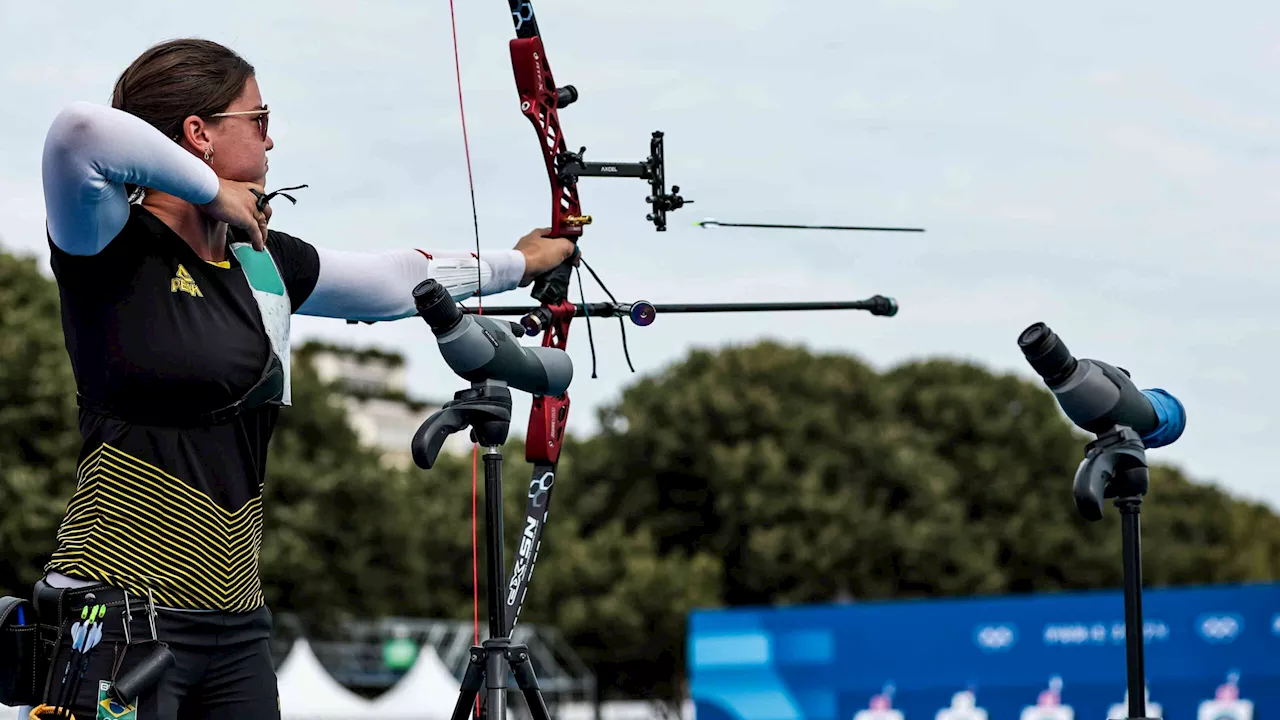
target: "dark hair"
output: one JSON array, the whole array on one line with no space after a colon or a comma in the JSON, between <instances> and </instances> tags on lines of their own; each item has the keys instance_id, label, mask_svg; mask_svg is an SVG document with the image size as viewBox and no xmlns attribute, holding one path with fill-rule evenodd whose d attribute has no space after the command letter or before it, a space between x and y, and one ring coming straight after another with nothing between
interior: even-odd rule
<instances>
[{"instance_id":1,"label":"dark hair","mask_svg":"<svg viewBox=\"0 0 1280 720\"><path fill-rule=\"evenodd\" d=\"M224 111L240 94L249 78L254 75L254 67L229 48L215 42L196 38L187 38L168 41L152 46L135 59L116 81L112 97L112 106L141 118L171 138L181 137L183 120L191 115L206 115Z\"/></svg>"}]
</instances>

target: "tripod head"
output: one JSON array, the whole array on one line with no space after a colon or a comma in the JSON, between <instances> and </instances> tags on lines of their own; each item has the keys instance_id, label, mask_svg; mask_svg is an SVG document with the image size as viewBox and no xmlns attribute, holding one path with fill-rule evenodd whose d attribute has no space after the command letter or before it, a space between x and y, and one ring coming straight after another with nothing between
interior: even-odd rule
<instances>
[{"instance_id":1,"label":"tripod head","mask_svg":"<svg viewBox=\"0 0 1280 720\"><path fill-rule=\"evenodd\" d=\"M1086 445L1086 456L1078 468L1073 483L1073 496L1077 511L1087 520L1096 522L1102 518L1104 499L1117 498L1117 504L1140 502L1140 497L1147 493L1149 486L1149 468L1142 440L1132 428L1118 425Z\"/></svg>"},{"instance_id":2,"label":"tripod head","mask_svg":"<svg viewBox=\"0 0 1280 720\"><path fill-rule=\"evenodd\" d=\"M411 451L415 462L421 469L431 469L448 437L468 427L472 428L471 439L482 446L495 447L504 444L508 436L512 409L512 397L508 387L500 381L487 380L473 383L471 388L457 392L452 400L430 416L420 427L411 441Z\"/></svg>"},{"instance_id":3,"label":"tripod head","mask_svg":"<svg viewBox=\"0 0 1280 720\"><path fill-rule=\"evenodd\" d=\"M1077 471L1073 486L1076 509L1087 520L1096 521L1102 518L1102 503L1105 498L1138 499L1148 491L1149 483L1146 449L1166 445L1176 441L1185 427L1185 412L1180 402L1163 389L1139 390L1126 370L1098 360L1075 358L1058 336L1043 323L1034 323L1019 336L1018 343L1026 359L1054 394L1060 406L1075 425L1097 436L1086 447L1086 456Z\"/></svg>"}]
</instances>

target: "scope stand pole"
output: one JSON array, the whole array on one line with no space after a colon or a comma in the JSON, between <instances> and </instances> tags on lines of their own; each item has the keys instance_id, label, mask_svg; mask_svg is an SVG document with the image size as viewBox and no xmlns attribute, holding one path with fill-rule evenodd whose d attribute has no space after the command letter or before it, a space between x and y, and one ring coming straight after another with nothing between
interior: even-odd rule
<instances>
[{"instance_id":1,"label":"scope stand pole","mask_svg":"<svg viewBox=\"0 0 1280 720\"><path fill-rule=\"evenodd\" d=\"M1075 476L1074 493L1077 510L1089 521L1101 520L1103 498L1114 498L1113 504L1120 510L1121 521L1126 640L1126 658L1128 701L1128 718L1111 720L1157 720L1147 718L1144 655L1145 631L1142 607L1142 575L1140 529L1140 514L1142 499L1149 489L1149 472L1145 454L1145 446L1138 434L1129 427L1117 426L1100 435L1086 446L1086 455Z\"/></svg>"},{"instance_id":2,"label":"scope stand pole","mask_svg":"<svg viewBox=\"0 0 1280 720\"><path fill-rule=\"evenodd\" d=\"M522 692L534 720L551 720L536 679L527 645L513 644L507 632L506 606L501 597L504 582L502 448L508 436L511 406L511 390L502 382L486 381L473 384L471 389L458 392L445 410L457 419L450 428L459 430L470 425L472 439L484 448L486 567L489 638L470 650L468 666L461 683L460 694L452 715L452 720L467 720L482 686L486 697L481 703L481 717L490 720L506 720L506 693L508 689L508 668L514 675L516 683Z\"/></svg>"},{"instance_id":3,"label":"scope stand pole","mask_svg":"<svg viewBox=\"0 0 1280 720\"><path fill-rule=\"evenodd\" d=\"M1140 496L1117 497L1114 503L1121 513L1126 636L1126 652L1129 719L1136 720L1146 717L1145 698L1146 694L1145 681L1144 651L1145 631L1142 606L1142 575L1140 529L1140 512L1142 500Z\"/></svg>"}]
</instances>

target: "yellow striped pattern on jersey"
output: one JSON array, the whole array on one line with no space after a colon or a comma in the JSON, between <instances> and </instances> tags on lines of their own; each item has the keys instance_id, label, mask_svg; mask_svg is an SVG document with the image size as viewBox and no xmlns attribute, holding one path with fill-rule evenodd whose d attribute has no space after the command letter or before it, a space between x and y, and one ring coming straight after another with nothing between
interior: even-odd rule
<instances>
[{"instance_id":1,"label":"yellow striped pattern on jersey","mask_svg":"<svg viewBox=\"0 0 1280 720\"><path fill-rule=\"evenodd\" d=\"M46 569L101 582L142 594L151 589L157 605L176 608L243 612L259 608L264 602L258 573L263 524L261 497L256 497L234 512L226 510L190 485L150 464L104 443L83 461L78 470L78 485L57 535L58 547Z\"/></svg>"}]
</instances>

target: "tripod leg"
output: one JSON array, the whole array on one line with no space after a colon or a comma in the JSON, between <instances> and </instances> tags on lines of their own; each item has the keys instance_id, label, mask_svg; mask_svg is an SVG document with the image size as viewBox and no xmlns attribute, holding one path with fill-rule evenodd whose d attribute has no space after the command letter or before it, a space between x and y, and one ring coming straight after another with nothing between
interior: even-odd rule
<instances>
[{"instance_id":1,"label":"tripod leg","mask_svg":"<svg viewBox=\"0 0 1280 720\"><path fill-rule=\"evenodd\" d=\"M520 688L531 713L533 720L551 720L549 712L542 697L530 659L527 647L522 645L512 645L508 652L508 660L518 687Z\"/></svg>"},{"instance_id":2,"label":"tripod leg","mask_svg":"<svg viewBox=\"0 0 1280 720\"><path fill-rule=\"evenodd\" d=\"M469 664L462 680L460 693L451 720L467 720L468 716L473 710L478 692L484 683L486 651L479 647L472 647L470 653Z\"/></svg>"}]
</instances>

